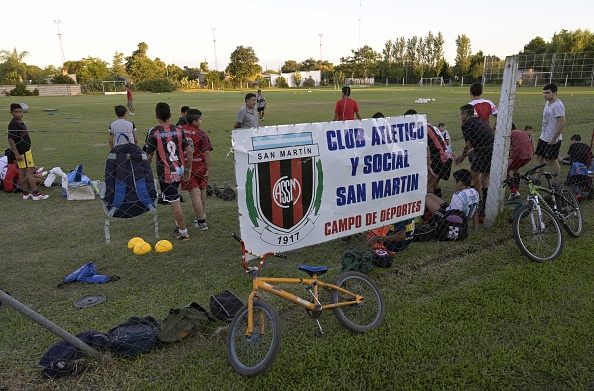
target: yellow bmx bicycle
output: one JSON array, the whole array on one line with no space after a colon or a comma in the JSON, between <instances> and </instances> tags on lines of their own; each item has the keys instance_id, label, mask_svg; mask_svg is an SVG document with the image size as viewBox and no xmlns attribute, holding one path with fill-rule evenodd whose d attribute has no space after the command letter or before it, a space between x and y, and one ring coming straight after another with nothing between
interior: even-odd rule
<instances>
[{"instance_id":1,"label":"yellow bmx bicycle","mask_svg":"<svg viewBox=\"0 0 594 391\"><path fill-rule=\"evenodd\" d=\"M236 313L231 324L226 343L228 358L235 371L244 376L250 377L264 372L272 365L279 351L282 337L282 331L280 317L272 305L262 299L260 291L268 292L305 308L307 314L317 322L316 337L325 334L319 320L322 313L331 309L338 320L345 328L354 332L363 332L379 327L385 316L385 305L383 296L375 283L364 274L356 272L347 272L339 275L334 284L324 282L318 278L329 270L324 266L299 266L299 269L307 274L309 278L275 278L261 277L259 273L267 258L273 256L281 258L287 258L286 254L269 252L263 255L256 254L246 249L243 241L238 235L231 235L242 244L242 267L251 274L253 288L246 305ZM277 284L303 285L308 295L304 298L281 289ZM252 266L248 266L247 254L260 261Z\"/></svg>"}]
</instances>

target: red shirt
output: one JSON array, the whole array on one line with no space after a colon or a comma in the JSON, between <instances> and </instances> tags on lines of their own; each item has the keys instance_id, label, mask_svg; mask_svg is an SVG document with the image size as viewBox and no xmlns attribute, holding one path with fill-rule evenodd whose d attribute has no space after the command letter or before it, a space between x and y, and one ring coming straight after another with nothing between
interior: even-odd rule
<instances>
[{"instance_id":1,"label":"red shirt","mask_svg":"<svg viewBox=\"0 0 594 391\"><path fill-rule=\"evenodd\" d=\"M478 99L473 101L469 103L474 106L476 116L488 122L492 114L494 116L498 114L497 108L490 100Z\"/></svg>"},{"instance_id":2,"label":"red shirt","mask_svg":"<svg viewBox=\"0 0 594 391\"><path fill-rule=\"evenodd\" d=\"M208 136L204 131L191 125L183 125L182 128L184 131L186 138L191 140L193 152L191 168L192 166L192 172L199 175L204 175L207 168L204 153L214 150ZM189 164L185 165L189 167Z\"/></svg>"},{"instance_id":3,"label":"red shirt","mask_svg":"<svg viewBox=\"0 0 594 391\"><path fill-rule=\"evenodd\" d=\"M360 112L358 105L356 101L350 98L343 98L337 102L335 108L335 112L338 116L337 120L341 121L348 120L353 120L355 117L355 113Z\"/></svg>"},{"instance_id":4,"label":"red shirt","mask_svg":"<svg viewBox=\"0 0 594 391\"><path fill-rule=\"evenodd\" d=\"M534 155L534 147L527 133L523 131L519 130L512 130L510 137L510 150L509 159L513 160L517 160L532 159Z\"/></svg>"}]
</instances>

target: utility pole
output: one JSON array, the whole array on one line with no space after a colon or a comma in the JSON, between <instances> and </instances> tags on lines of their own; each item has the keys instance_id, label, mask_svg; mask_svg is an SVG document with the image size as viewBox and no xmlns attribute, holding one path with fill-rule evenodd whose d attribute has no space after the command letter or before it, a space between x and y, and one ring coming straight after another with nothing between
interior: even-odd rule
<instances>
[{"instance_id":1,"label":"utility pole","mask_svg":"<svg viewBox=\"0 0 594 391\"><path fill-rule=\"evenodd\" d=\"M214 52L215 60L215 71L218 71L218 63L216 45L216 38L215 33L217 29L218 28L211 28L211 29L213 33Z\"/></svg>"},{"instance_id":2,"label":"utility pole","mask_svg":"<svg viewBox=\"0 0 594 391\"><path fill-rule=\"evenodd\" d=\"M323 67L322 50L322 40L323 34L320 33L319 35L320 41L320 52L319 56L320 62L320 84L322 81L322 73Z\"/></svg>"}]
</instances>

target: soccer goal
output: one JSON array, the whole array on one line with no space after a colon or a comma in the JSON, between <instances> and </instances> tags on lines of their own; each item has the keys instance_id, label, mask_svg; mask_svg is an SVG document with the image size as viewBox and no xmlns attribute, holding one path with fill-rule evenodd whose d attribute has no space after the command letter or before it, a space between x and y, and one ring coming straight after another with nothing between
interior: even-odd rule
<instances>
[{"instance_id":1,"label":"soccer goal","mask_svg":"<svg viewBox=\"0 0 594 391\"><path fill-rule=\"evenodd\" d=\"M531 69L526 70L518 70L519 76L518 85L540 86L539 85L543 86L547 84L552 83L553 73L544 71L534 71Z\"/></svg>"},{"instance_id":2,"label":"soccer goal","mask_svg":"<svg viewBox=\"0 0 594 391\"><path fill-rule=\"evenodd\" d=\"M126 82L124 81L102 81L102 88L104 95L121 94L126 94Z\"/></svg>"},{"instance_id":3,"label":"soccer goal","mask_svg":"<svg viewBox=\"0 0 594 391\"><path fill-rule=\"evenodd\" d=\"M421 78L419 84L419 86L423 87L424 86L444 86L444 82L443 77L431 77L429 78Z\"/></svg>"}]
</instances>

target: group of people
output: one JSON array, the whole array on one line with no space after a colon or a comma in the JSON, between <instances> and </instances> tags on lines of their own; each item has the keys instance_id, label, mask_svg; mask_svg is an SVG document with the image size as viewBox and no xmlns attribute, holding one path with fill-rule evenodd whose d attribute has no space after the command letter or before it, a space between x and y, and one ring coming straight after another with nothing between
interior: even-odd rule
<instances>
[{"instance_id":1,"label":"group of people","mask_svg":"<svg viewBox=\"0 0 594 391\"><path fill-rule=\"evenodd\" d=\"M211 169L211 158L210 153L213 149L208 136L200 127L202 122L202 112L197 109L193 109L188 106L182 106L180 118L174 126L171 122L171 109L167 103L161 102L155 106L155 116L157 120L157 125L149 129L143 148L147 155L149 162L156 161L156 169L160 192L161 202L171 205L175 221L176 231L175 239L185 241L190 239L181 204L180 189L189 192L194 214L194 227L200 230L208 230L205 211L206 189ZM124 143L138 143L137 129L134 123L126 119L127 108L122 105L118 105L114 108L117 119L110 124L109 131L109 144L112 148L116 145Z\"/></svg>"},{"instance_id":2,"label":"group of people","mask_svg":"<svg viewBox=\"0 0 594 391\"><path fill-rule=\"evenodd\" d=\"M428 172L427 195L425 200L426 212L423 220L432 221L442 219L446 212L453 209L461 210L471 224L474 230L478 229L488 194L489 176L496 129L495 122L492 126L489 122L492 116L496 119L499 111L493 102L482 98L483 88L481 83L477 82L470 86L470 102L460 107L461 128L465 144L461 153L455 157L451 148L451 140L443 122L436 127L427 123L427 160ZM562 133L566 123L564 105L557 97L558 87L554 84L546 84L543 89L544 103L542 131L535 149L532 138L532 127L528 125L519 131L513 123L510 138L510 151L507 168L508 176L513 175L510 199L519 198L519 169L525 166L536 156L539 164L547 163L551 171L560 172L559 155L562 138ZM368 231L367 245L382 248L393 253L401 252L414 240L414 221L410 220ZM334 120L352 120L356 117L361 118L357 102L350 98L350 88L344 87L342 99L336 102ZM573 135L568 153L564 160L567 165L581 160L585 165L590 156L590 147L582 143L580 135ZM449 180L452 166L462 163L467 157L470 162L470 170L462 169L454 172L455 191L449 204L443 200L439 180ZM415 110L408 110L405 115L417 114ZM383 113L377 113L372 117L377 118L383 117Z\"/></svg>"}]
</instances>

